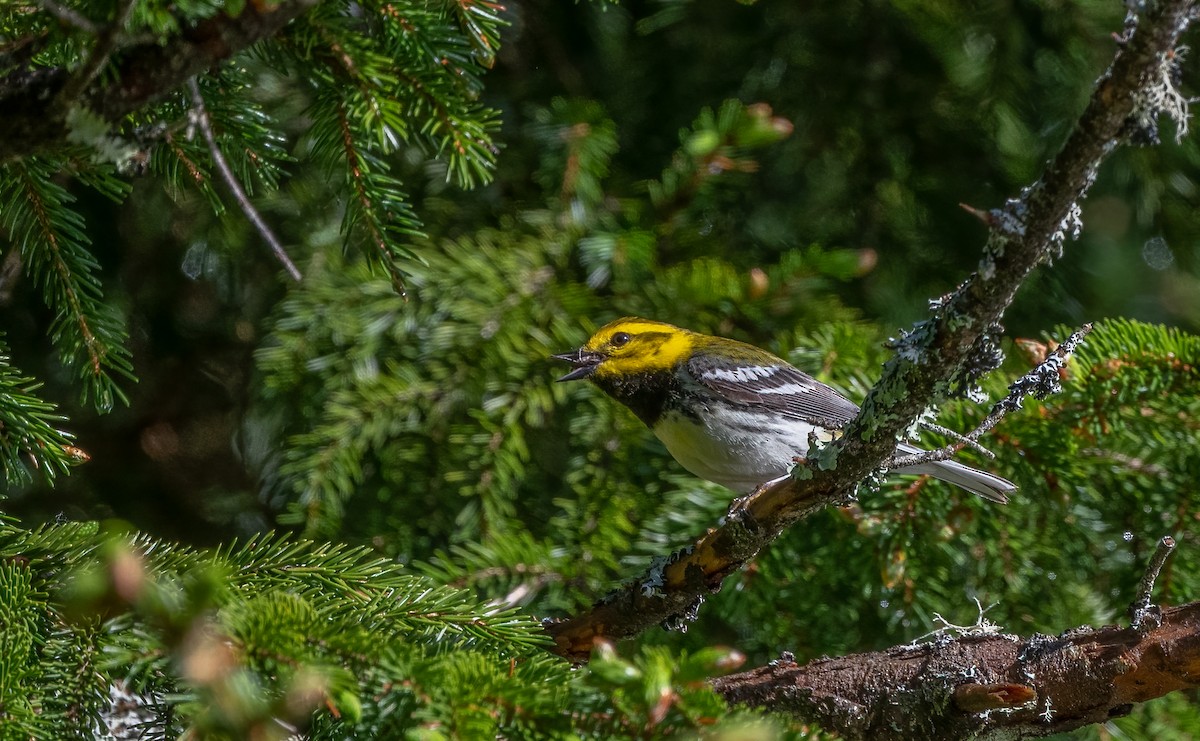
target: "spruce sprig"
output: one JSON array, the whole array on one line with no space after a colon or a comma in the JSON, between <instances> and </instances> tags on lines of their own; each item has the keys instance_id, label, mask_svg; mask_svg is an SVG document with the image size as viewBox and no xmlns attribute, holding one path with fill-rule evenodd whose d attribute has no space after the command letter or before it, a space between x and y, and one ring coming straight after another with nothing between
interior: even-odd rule
<instances>
[{"instance_id":1,"label":"spruce sprig","mask_svg":"<svg viewBox=\"0 0 1200 741\"><path fill-rule=\"evenodd\" d=\"M56 314L49 333L64 365L73 369L80 386L80 400L106 412L115 402L128 403L128 398L118 382L133 380L133 366L122 316L115 306L105 301L98 273L100 267L90 249L90 242L82 216L70 206L76 199L54 179L66 163L42 158L32 158L5 166L0 173L0 223L21 252L29 274L42 291L45 303Z\"/></svg>"}]
</instances>

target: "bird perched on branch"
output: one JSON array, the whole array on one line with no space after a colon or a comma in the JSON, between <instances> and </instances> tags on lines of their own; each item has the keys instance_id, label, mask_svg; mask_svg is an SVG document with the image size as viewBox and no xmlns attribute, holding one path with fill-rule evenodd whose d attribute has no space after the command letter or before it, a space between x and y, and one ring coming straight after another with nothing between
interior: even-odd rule
<instances>
[{"instance_id":1,"label":"bird perched on branch","mask_svg":"<svg viewBox=\"0 0 1200 741\"><path fill-rule=\"evenodd\" d=\"M653 430L675 459L692 474L744 494L767 482L788 474L796 459L806 457L812 437L821 442L830 442L860 409L841 394L763 349L738 341L696 333L668 324L628 316L602 327L577 351L552 356L574 366L560 381L587 379L630 409ZM935 461L898 469L902 473L927 474L995 502L1004 503L1016 486L1003 478L953 461ZM919 453L919 448L901 443L897 449L904 454Z\"/></svg>"}]
</instances>

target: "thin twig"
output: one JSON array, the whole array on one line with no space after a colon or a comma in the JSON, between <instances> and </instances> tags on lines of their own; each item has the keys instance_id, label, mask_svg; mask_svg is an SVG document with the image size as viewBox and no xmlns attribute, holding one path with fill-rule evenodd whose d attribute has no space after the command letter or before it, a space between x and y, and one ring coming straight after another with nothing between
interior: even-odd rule
<instances>
[{"instance_id":1,"label":"thin twig","mask_svg":"<svg viewBox=\"0 0 1200 741\"><path fill-rule=\"evenodd\" d=\"M952 439L959 444L957 447L971 447L983 455L990 460L995 460L995 454L976 440L970 438L943 426L929 422L922 422L921 427L929 431Z\"/></svg>"},{"instance_id":2,"label":"thin twig","mask_svg":"<svg viewBox=\"0 0 1200 741\"><path fill-rule=\"evenodd\" d=\"M1168 558L1176 547L1176 541L1170 536L1163 536L1158 542L1156 549L1140 581L1135 601L1130 605L1131 627L1140 632L1158 627L1161 623L1161 611L1157 606L1152 604L1152 596L1154 585Z\"/></svg>"},{"instance_id":3,"label":"thin twig","mask_svg":"<svg viewBox=\"0 0 1200 741\"><path fill-rule=\"evenodd\" d=\"M226 160L217 143L198 83L194 77L187 82L193 106L195 120L201 131L209 148L214 163L244 214L267 244L291 277L298 282L302 280L302 275L288 255L280 242L252 204Z\"/></svg>"},{"instance_id":4,"label":"thin twig","mask_svg":"<svg viewBox=\"0 0 1200 741\"><path fill-rule=\"evenodd\" d=\"M1089 322L1073 333L1032 370L1012 383L1006 396L994 405L991 411L981 424L961 439L968 444L972 444L991 430L1010 412L1021 408L1024 398L1031 395L1041 399L1061 391L1060 372L1073 352L1092 329L1093 325ZM889 468L897 469L925 463L947 460L959 452L962 447L960 443L937 449L895 457L887 464Z\"/></svg>"}]
</instances>

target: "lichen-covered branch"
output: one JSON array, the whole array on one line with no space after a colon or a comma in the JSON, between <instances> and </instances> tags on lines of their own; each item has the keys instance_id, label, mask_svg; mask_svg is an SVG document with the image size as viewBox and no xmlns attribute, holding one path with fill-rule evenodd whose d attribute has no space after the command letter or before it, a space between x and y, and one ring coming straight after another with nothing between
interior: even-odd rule
<instances>
[{"instance_id":1,"label":"lichen-covered branch","mask_svg":"<svg viewBox=\"0 0 1200 741\"><path fill-rule=\"evenodd\" d=\"M1177 690L1200 687L1200 601L1162 610L1162 623L1150 630L1117 627L1077 628L1058 636L966 635L874 652L797 664L786 656L766 666L712 681L716 691L731 702L789 712L849 739L940 739L1045 736L1127 715L1134 705Z\"/></svg>"},{"instance_id":2,"label":"lichen-covered branch","mask_svg":"<svg viewBox=\"0 0 1200 741\"><path fill-rule=\"evenodd\" d=\"M636 582L627 585L583 614L546 624L560 654L577 661L586 661L596 638L621 639L658 624L671 625L689 617L706 595L720 588L723 579L749 561L786 528L826 505L852 497L857 485L887 462L898 441L927 408L972 389L980 376L999 365L999 323L1017 291L1032 271L1060 254L1066 241L1080 229L1078 200L1086 194L1103 159L1123 142L1156 140L1156 121L1162 113L1175 117L1180 130L1186 130L1187 105L1171 85L1176 76L1176 47L1196 9L1194 0L1149 3L1141 17L1130 16L1118 43L1115 59L1098 83L1087 107L1058 155L1050 162L1041 178L1003 206L981 215L990 231L979 269L948 296L932 304L931 316L894 342L895 354L843 437L811 456L806 465L798 466L793 479L765 486L741 501L725 522Z\"/></svg>"},{"instance_id":3,"label":"lichen-covered branch","mask_svg":"<svg viewBox=\"0 0 1200 741\"><path fill-rule=\"evenodd\" d=\"M276 3L246 3L236 15L222 12L182 30L164 44L149 42L113 52L115 74L94 77L85 88L65 101L60 94L78 78L64 68L14 69L0 80L0 164L62 146L69 135L68 115L72 109L84 108L109 124L183 86L187 80L224 61L260 40L275 34L289 22L316 4L317 0L281 0Z\"/></svg>"}]
</instances>

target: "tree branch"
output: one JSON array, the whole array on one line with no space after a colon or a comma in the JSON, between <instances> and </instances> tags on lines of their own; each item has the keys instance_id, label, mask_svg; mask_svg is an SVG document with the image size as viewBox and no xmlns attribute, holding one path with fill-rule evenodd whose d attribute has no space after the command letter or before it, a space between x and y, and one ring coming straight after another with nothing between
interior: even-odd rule
<instances>
[{"instance_id":1,"label":"tree branch","mask_svg":"<svg viewBox=\"0 0 1200 741\"><path fill-rule=\"evenodd\" d=\"M1024 639L1004 634L981 614L974 626L955 626L943 620L941 628L909 644L882 651L797 664L789 653L764 667L713 680L714 689L729 702L789 712L849 739L942 739L1040 736L1060 733L1129 713L1132 704L1200 685L1200 601L1165 611L1150 603L1154 582L1175 545L1173 538L1164 535L1148 565L1131 608L1131 627L1076 628L1056 637L1036 635Z\"/></svg>"},{"instance_id":2,"label":"tree branch","mask_svg":"<svg viewBox=\"0 0 1200 741\"><path fill-rule=\"evenodd\" d=\"M134 46L118 54L114 67L115 75L104 75L93 80L73 99L59 102L60 94L74 77L66 68L18 69L0 80L0 108L5 112L0 118L0 164L47 151L65 143L69 130L66 117L71 108L85 108L111 124L116 124L124 116L160 99L181 86L190 78L228 59L252 44L275 34L289 22L316 4L317 0L281 0L277 3L246 3L237 16L221 13L182 30L164 44L146 43Z\"/></svg>"},{"instance_id":3,"label":"tree branch","mask_svg":"<svg viewBox=\"0 0 1200 741\"><path fill-rule=\"evenodd\" d=\"M1114 626L1072 629L1059 636L966 635L874 652L797 664L786 656L763 667L713 680L714 689L730 702L788 712L848 739L938 739L1045 736L1127 715L1133 705L1177 690L1200 687L1200 601L1162 610L1160 624L1148 631Z\"/></svg>"},{"instance_id":4,"label":"tree branch","mask_svg":"<svg viewBox=\"0 0 1200 741\"><path fill-rule=\"evenodd\" d=\"M1195 0L1154 2L1141 18L1129 17L1112 64L1098 83L1088 105L1062 149L1040 179L1002 207L984 215L990 234L978 269L951 294L931 305L931 316L894 342L895 354L842 438L811 454L807 463L796 467L792 478L767 484L743 500L720 527L711 530L634 583L628 584L583 614L545 624L560 656L585 662L597 638L618 639L633 636L656 624L673 626L692 617L706 595L719 589L724 578L745 564L790 525L832 503L852 498L856 487L893 455L897 442L928 407L971 389L979 377L999 365L998 324L1022 283L1035 268L1061 254L1063 244L1080 229L1078 200L1087 192L1103 159L1123 142L1156 140L1158 115L1167 113L1186 129L1187 108L1171 85L1177 63L1174 51L1195 10Z\"/></svg>"}]
</instances>

